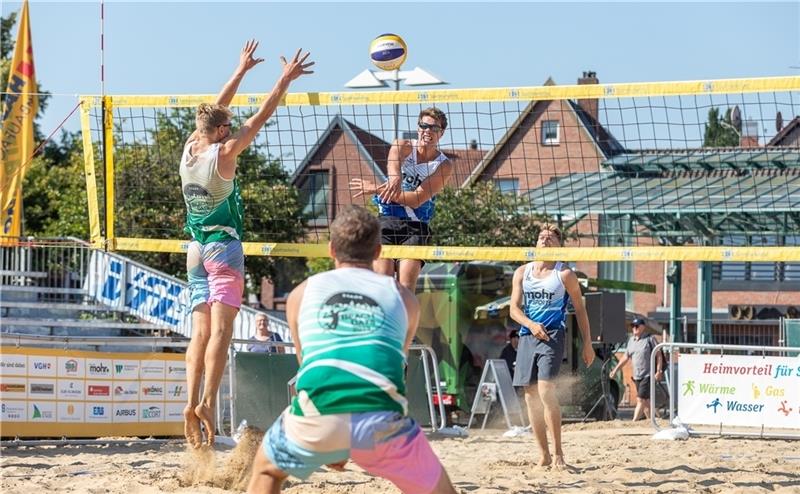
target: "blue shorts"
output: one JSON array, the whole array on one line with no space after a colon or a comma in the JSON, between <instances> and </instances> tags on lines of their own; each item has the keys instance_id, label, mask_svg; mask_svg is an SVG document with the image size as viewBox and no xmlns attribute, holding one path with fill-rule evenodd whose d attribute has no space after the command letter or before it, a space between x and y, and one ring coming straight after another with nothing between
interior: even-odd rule
<instances>
[{"instance_id":1,"label":"blue shorts","mask_svg":"<svg viewBox=\"0 0 800 494\"><path fill-rule=\"evenodd\" d=\"M404 493L429 493L435 488L443 471L441 464L431 448L423 432L415 421L396 412L372 412L305 417L292 415L287 408L266 433L262 445L263 451L270 462L284 472L304 480L322 466L351 459L368 473L385 478L393 483Z\"/></svg>"}]
</instances>

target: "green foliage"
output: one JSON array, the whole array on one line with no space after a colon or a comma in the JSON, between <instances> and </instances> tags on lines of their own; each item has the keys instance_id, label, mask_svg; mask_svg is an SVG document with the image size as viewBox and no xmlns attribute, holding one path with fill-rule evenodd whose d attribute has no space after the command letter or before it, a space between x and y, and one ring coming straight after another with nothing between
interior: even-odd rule
<instances>
[{"instance_id":1,"label":"green foliage","mask_svg":"<svg viewBox=\"0 0 800 494\"><path fill-rule=\"evenodd\" d=\"M731 109L728 108L724 117L720 117L719 110L717 107L711 107L708 113L708 121L705 130L703 147L735 147L739 145L739 137L732 124L731 117Z\"/></svg>"},{"instance_id":2,"label":"green foliage","mask_svg":"<svg viewBox=\"0 0 800 494\"><path fill-rule=\"evenodd\" d=\"M306 276L312 276L312 275L332 270L335 268L333 259L329 257L322 258L308 258L306 261Z\"/></svg>"},{"instance_id":3,"label":"green foliage","mask_svg":"<svg viewBox=\"0 0 800 494\"><path fill-rule=\"evenodd\" d=\"M175 109L155 114L155 125L145 133L146 137L132 134L130 127L137 122L120 121L115 124L115 224L117 236L149 238L188 238L184 232L185 214L178 169L184 145L195 126L193 109ZM290 185L290 174L284 169L280 160L270 156L264 146L251 145L238 157L237 174L245 210L243 241L270 242L295 242L303 236L304 224L298 190ZM278 291L285 284L291 284L304 274L302 260L278 259L249 255L246 259L246 270L249 292L257 292L263 275L274 280ZM185 256L177 254L136 253L130 255L141 262L179 277L185 277Z\"/></svg>"},{"instance_id":4,"label":"green foliage","mask_svg":"<svg viewBox=\"0 0 800 494\"><path fill-rule=\"evenodd\" d=\"M469 187L458 189L447 187L437 196L436 211L431 227L434 233L434 244L439 245L478 246L532 246L536 244L540 225L548 220L546 216L536 214L530 215L520 210L519 195L502 193L492 182L479 182Z\"/></svg>"}]
</instances>

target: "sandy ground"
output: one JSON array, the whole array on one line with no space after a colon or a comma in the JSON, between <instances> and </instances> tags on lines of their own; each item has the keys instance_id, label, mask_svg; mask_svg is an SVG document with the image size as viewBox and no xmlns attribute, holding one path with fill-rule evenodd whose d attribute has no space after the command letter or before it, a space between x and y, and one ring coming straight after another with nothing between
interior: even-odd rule
<instances>
[{"instance_id":1,"label":"sandy ground","mask_svg":"<svg viewBox=\"0 0 800 494\"><path fill-rule=\"evenodd\" d=\"M504 438L499 430L473 431L468 438L430 438L434 449L442 460L459 493L528 493L569 492L592 493L649 492L800 493L800 441L694 437L686 441L656 441L651 439L653 430L647 426L616 421L603 423L564 425L564 448L569 471L556 471L536 466L537 453L531 437ZM189 454L181 441L157 445L108 445L4 448L0 460L0 491L6 494L28 494L48 491L98 493L226 493L243 491L256 441L244 441L235 449L220 446L204 455ZM298 494L346 493L355 494L399 492L388 482L367 476L351 463L343 473L325 471L313 474L306 482L290 481L283 492Z\"/></svg>"}]
</instances>

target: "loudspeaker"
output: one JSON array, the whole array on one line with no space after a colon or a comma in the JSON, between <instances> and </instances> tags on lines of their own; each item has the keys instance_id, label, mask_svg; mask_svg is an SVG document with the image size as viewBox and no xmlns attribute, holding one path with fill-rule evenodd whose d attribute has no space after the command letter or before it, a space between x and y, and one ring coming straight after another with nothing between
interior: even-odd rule
<instances>
[{"instance_id":1,"label":"loudspeaker","mask_svg":"<svg viewBox=\"0 0 800 494\"><path fill-rule=\"evenodd\" d=\"M590 292L585 294L585 303L590 324L592 340L610 344L626 342L628 338L625 316L625 294L621 293L597 292Z\"/></svg>"}]
</instances>

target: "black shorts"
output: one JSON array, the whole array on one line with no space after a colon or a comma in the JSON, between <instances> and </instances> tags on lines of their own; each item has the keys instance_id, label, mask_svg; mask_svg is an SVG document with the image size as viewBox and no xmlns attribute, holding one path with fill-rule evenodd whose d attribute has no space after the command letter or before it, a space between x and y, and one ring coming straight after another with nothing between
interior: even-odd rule
<instances>
[{"instance_id":1,"label":"black shorts","mask_svg":"<svg viewBox=\"0 0 800 494\"><path fill-rule=\"evenodd\" d=\"M563 349L559 352L555 351L544 353L535 353L536 341L534 335L525 335L520 337L517 352L516 362L512 385L515 386L527 386L535 384L538 380L553 381L558 377L562 361Z\"/></svg>"},{"instance_id":2,"label":"black shorts","mask_svg":"<svg viewBox=\"0 0 800 494\"><path fill-rule=\"evenodd\" d=\"M427 223L389 216L380 216L381 234L381 240L383 245L397 245L420 246L429 245L431 241L431 230Z\"/></svg>"},{"instance_id":3,"label":"black shorts","mask_svg":"<svg viewBox=\"0 0 800 494\"><path fill-rule=\"evenodd\" d=\"M637 398L650 400L650 377L648 376L642 379L635 379L633 380L636 386Z\"/></svg>"}]
</instances>

